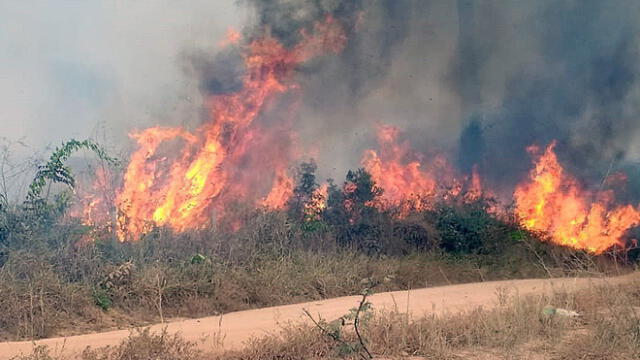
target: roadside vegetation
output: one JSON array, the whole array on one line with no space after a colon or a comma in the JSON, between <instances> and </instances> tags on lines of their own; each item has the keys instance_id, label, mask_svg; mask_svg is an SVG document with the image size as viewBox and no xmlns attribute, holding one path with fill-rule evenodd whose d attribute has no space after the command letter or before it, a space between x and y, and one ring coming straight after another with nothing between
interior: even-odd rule
<instances>
[{"instance_id":1,"label":"roadside vegetation","mask_svg":"<svg viewBox=\"0 0 640 360\"><path fill-rule=\"evenodd\" d=\"M387 279L376 291L398 290L457 283L504 279L577 275L587 272L622 271L633 261L617 256L607 255L595 258L587 254L550 245L542 235L523 230L514 219L490 212L494 200L489 198L463 201L464 193L435 203L431 208L397 217L397 209L382 211L372 206L383 192L363 169L350 171L341 183L330 182L325 206L309 212L307 204L314 201L319 186L312 161L297 168L297 185L286 210L251 209L244 212L244 224L235 232L222 227L179 234L163 228L154 229L135 242L120 243L110 230L85 225L67 215L75 180L65 161L75 151L86 148L107 164L118 164L98 146L90 142L71 141L56 150L48 161L39 166L24 202L9 202L5 193L0 199L0 314L0 340L34 339L146 324L178 317L198 317L245 309L357 294L361 291L362 279ZM301 339L287 339L278 346L315 339L313 346L331 346L310 330L298 333ZM401 321L397 315L387 314L372 321L371 333L381 332L385 320ZM403 325L405 331L422 326L445 326L435 319ZM413 341L436 341L419 332ZM401 349L413 354L414 344ZM441 346L449 344L447 334Z\"/></svg>"},{"instance_id":2,"label":"roadside vegetation","mask_svg":"<svg viewBox=\"0 0 640 360\"><path fill-rule=\"evenodd\" d=\"M506 287L496 293L495 306L456 314L415 318L399 311L380 312L367 307L360 314L360 327L361 341L353 329L353 322L323 322L322 327L311 324L290 324L283 327L280 333L250 340L243 350L212 354L199 351L197 345L165 332L151 333L147 330L136 330L118 346L95 349L87 348L81 356L81 360L113 360L146 359L179 360L202 359L218 360L317 359L369 359L369 352L373 358L382 359L406 358L411 359L533 359L547 360L598 359L630 360L640 358L640 315L637 310L640 303L640 280L636 278L623 286L601 283L587 289L571 292L557 289L545 294L523 297ZM28 356L17 357L12 360L67 360L54 354L45 347L38 347ZM339 337L339 341L326 334L326 327ZM570 309L576 313L567 312L563 313L561 309ZM366 348L355 346L362 343ZM346 319L354 319L347 314Z\"/></svg>"}]
</instances>

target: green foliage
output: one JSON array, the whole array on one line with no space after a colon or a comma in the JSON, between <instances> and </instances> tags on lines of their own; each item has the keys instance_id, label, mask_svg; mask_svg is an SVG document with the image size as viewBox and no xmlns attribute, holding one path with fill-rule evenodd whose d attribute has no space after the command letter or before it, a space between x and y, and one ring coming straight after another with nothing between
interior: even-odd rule
<instances>
[{"instance_id":1,"label":"green foliage","mask_svg":"<svg viewBox=\"0 0 640 360\"><path fill-rule=\"evenodd\" d=\"M114 158L108 156L105 150L95 143L89 140L80 141L73 139L64 143L59 147L55 149L46 163L38 166L35 176L31 183L18 220L22 224L29 224L22 227L31 230L40 227L48 228L52 226L68 207L75 184L75 178L70 167L64 163L71 157L74 152L82 149L89 150L95 153L98 158L110 165L115 165L119 162ZM64 191L54 194L52 200L49 191L51 184L62 184L68 188Z\"/></svg>"},{"instance_id":2,"label":"green foliage","mask_svg":"<svg viewBox=\"0 0 640 360\"><path fill-rule=\"evenodd\" d=\"M326 215L326 219L330 224L339 225L361 223L366 223L378 213L373 205L379 198L382 195L383 191L373 180L368 172L365 169L361 168L355 171L349 170L342 188L340 188L331 180L329 180L328 198Z\"/></svg>"},{"instance_id":3,"label":"green foliage","mask_svg":"<svg viewBox=\"0 0 640 360\"><path fill-rule=\"evenodd\" d=\"M445 251L457 254L498 254L524 239L526 235L517 224L509 223L498 219L487 210L494 204L492 199L479 199L475 201L451 204L445 203L438 204L435 210L429 212L428 215L435 225L440 238L440 247Z\"/></svg>"},{"instance_id":4,"label":"green foliage","mask_svg":"<svg viewBox=\"0 0 640 360\"><path fill-rule=\"evenodd\" d=\"M113 303L112 300L106 290L105 290L101 288L99 289L94 290L93 296L95 304L99 307L104 311L107 311L111 307Z\"/></svg>"},{"instance_id":5,"label":"green foliage","mask_svg":"<svg viewBox=\"0 0 640 360\"><path fill-rule=\"evenodd\" d=\"M362 283L368 285L361 293L362 298L358 306L353 308L345 315L334 321L328 323L323 319L315 320L311 313L305 309L304 312L315 325L318 330L332 340L336 342L339 356L357 355L360 359L371 359L373 358L367 346L367 342L363 335L363 328L369 320L373 317L372 305L367 298L373 294L373 288L379 284L373 282L369 279L364 279ZM346 326L352 326L357 337L353 340L347 337L342 330Z\"/></svg>"},{"instance_id":6,"label":"green foliage","mask_svg":"<svg viewBox=\"0 0 640 360\"><path fill-rule=\"evenodd\" d=\"M117 159L110 157L102 147L90 140L79 141L74 139L71 139L55 149L46 163L38 167L35 177L29 186L29 191L27 195L27 202L33 203L42 200L43 196L43 192L48 182L64 184L72 190L75 186L75 180L70 167L65 164L72 154L82 149L89 150L95 153L98 158L110 165L114 165L118 163Z\"/></svg>"},{"instance_id":7,"label":"green foliage","mask_svg":"<svg viewBox=\"0 0 640 360\"><path fill-rule=\"evenodd\" d=\"M193 264L200 264L204 263L207 259L206 256L203 255L199 253L197 253L191 257L190 263Z\"/></svg>"},{"instance_id":8,"label":"green foliage","mask_svg":"<svg viewBox=\"0 0 640 360\"><path fill-rule=\"evenodd\" d=\"M317 165L312 161L301 163L296 172L296 185L293 191L293 194L288 203L288 213L290 218L297 221L304 222L306 221L305 205L313 201L314 192L318 187L315 172L317 169Z\"/></svg>"},{"instance_id":9,"label":"green foliage","mask_svg":"<svg viewBox=\"0 0 640 360\"><path fill-rule=\"evenodd\" d=\"M378 212L373 205L383 193L383 189L376 184L369 173L365 169L361 168L356 171L349 170L346 177L346 181L343 190L344 201L343 206L346 206L351 216L351 221L356 222L366 222Z\"/></svg>"},{"instance_id":10,"label":"green foliage","mask_svg":"<svg viewBox=\"0 0 640 360\"><path fill-rule=\"evenodd\" d=\"M348 171L343 187L339 188L333 181L329 181L327 208L323 215L323 220L331 226L338 242L342 244L353 244L360 248L365 249L369 252L378 252L380 248L380 240L382 233L379 221L380 214L374 205L384 191L376 184L366 170L361 168L355 171Z\"/></svg>"},{"instance_id":11,"label":"green foliage","mask_svg":"<svg viewBox=\"0 0 640 360\"><path fill-rule=\"evenodd\" d=\"M8 234L9 229L8 228L8 204L5 196L0 193L0 244L4 243Z\"/></svg>"}]
</instances>

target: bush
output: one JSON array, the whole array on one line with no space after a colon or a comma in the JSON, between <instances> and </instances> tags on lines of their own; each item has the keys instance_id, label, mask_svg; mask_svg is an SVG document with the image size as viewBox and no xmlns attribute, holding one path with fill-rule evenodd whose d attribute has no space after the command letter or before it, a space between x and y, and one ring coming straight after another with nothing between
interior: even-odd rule
<instances>
[{"instance_id":1,"label":"bush","mask_svg":"<svg viewBox=\"0 0 640 360\"><path fill-rule=\"evenodd\" d=\"M435 210L430 211L428 215L434 222L440 238L440 247L447 252L466 254L475 254L482 253L486 254L499 252L514 243L510 233L518 227L499 220L487 211L490 205L487 200L482 199L469 203L457 203L452 204L442 203L438 204Z\"/></svg>"},{"instance_id":2,"label":"bush","mask_svg":"<svg viewBox=\"0 0 640 360\"><path fill-rule=\"evenodd\" d=\"M57 329L67 326L78 318L88 320L96 317L90 310L92 308L90 297L86 290L81 286L66 282L54 271L51 259L23 251L14 251L9 256L7 261L0 270L0 308L4 309L0 313L0 328L3 332L11 334L16 338L40 338L53 335Z\"/></svg>"},{"instance_id":3,"label":"bush","mask_svg":"<svg viewBox=\"0 0 640 360\"><path fill-rule=\"evenodd\" d=\"M165 328L159 333L151 333L150 329L147 328L142 330L136 330L129 335L128 339L124 341L117 347L108 347L95 350L88 348L81 355L81 360L147 360L151 359L158 360L181 360L202 359L202 355L196 348L195 344L190 342L185 341L178 335L169 335Z\"/></svg>"}]
</instances>

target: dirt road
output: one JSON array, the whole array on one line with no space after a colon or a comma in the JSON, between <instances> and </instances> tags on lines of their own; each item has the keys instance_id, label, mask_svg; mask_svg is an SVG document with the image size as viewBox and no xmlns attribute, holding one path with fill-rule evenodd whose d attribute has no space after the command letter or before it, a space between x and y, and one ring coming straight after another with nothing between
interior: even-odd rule
<instances>
[{"instance_id":1,"label":"dirt road","mask_svg":"<svg viewBox=\"0 0 640 360\"><path fill-rule=\"evenodd\" d=\"M351 296L319 301L238 312L217 316L177 321L152 326L152 331L157 331L166 326L169 333L179 333L189 341L199 341L202 348L208 351L240 348L247 339L278 331L285 323L292 322L307 321L303 314L303 309L329 320L342 316L358 304L360 296ZM631 274L625 276L601 279L589 278L535 279L476 283L438 287L406 291L400 291L376 294L369 298L375 309L397 309L401 311L408 311L413 315L454 313L459 311L472 310L480 306L490 309L496 302L496 293L498 288L507 288L520 296L560 289L573 290L604 283L618 284L629 281L639 275ZM79 353L88 346L95 348L110 345L116 345L129 335L129 329L99 333L94 333L64 338L54 338L31 342L10 342L0 343L0 359L8 359L16 355L30 353L34 345L48 345L54 354L74 355ZM220 347L218 334L223 337L223 345Z\"/></svg>"}]
</instances>

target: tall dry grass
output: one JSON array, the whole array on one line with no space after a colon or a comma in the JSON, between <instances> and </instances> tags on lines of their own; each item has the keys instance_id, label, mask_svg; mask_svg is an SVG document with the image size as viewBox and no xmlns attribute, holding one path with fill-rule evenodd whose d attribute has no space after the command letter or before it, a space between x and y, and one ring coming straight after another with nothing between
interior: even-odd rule
<instances>
[{"instance_id":1,"label":"tall dry grass","mask_svg":"<svg viewBox=\"0 0 640 360\"><path fill-rule=\"evenodd\" d=\"M78 246L65 239L59 241L63 246L17 249L9 251L0 267L0 305L5 310L0 313L0 339L31 339L118 327L137 326L176 317L199 317L240 310L356 294L360 292L362 278L392 278L380 290L400 290L458 283L504 279L549 276L548 270L538 264L533 254L522 246L515 246L510 254L456 255L435 249L428 251L411 250L398 255L370 254L348 246L340 246L320 233L303 240L279 239L286 227L286 219L272 215L261 219L266 223L256 223L253 231L247 230L227 239L216 233L195 234L178 236L160 231L137 243L119 243L104 241ZM109 280L123 265L131 263L131 268L127 275L118 277L115 283ZM573 273L572 268L559 264L553 267L554 275ZM202 255L202 260L194 261L194 255Z\"/></svg>"},{"instance_id":2,"label":"tall dry grass","mask_svg":"<svg viewBox=\"0 0 640 360\"><path fill-rule=\"evenodd\" d=\"M575 292L568 292L558 289L548 294L522 297L508 288L497 290L494 305L462 313L414 318L401 311L375 312L362 328L369 350L379 359L403 358L426 359L538 359L552 360L577 359L601 359L628 360L640 358L640 281L637 279L625 285L599 285ZM176 359L244 360L289 359L360 359L358 354L350 353L315 327L307 325L291 324L284 327L280 332L251 340L243 350L214 354L198 353L195 344L186 342L165 333L153 334L143 331L134 334L117 347L87 350L81 355L81 360ZM36 348L31 356L19 357L13 360L68 360L49 355L45 348ZM545 314L543 310L550 305L579 312L579 318ZM355 335L348 326L342 331L346 340L355 342Z\"/></svg>"},{"instance_id":3,"label":"tall dry grass","mask_svg":"<svg viewBox=\"0 0 640 360\"><path fill-rule=\"evenodd\" d=\"M365 328L366 336L371 352L382 358L391 358L415 356L427 359L625 359L640 359L640 281L636 281L622 286L603 285L572 293L557 291L547 295L530 296L522 298L507 288L497 293L495 307L490 309L478 309L464 313L416 318L411 318L401 311L376 313ZM328 339L316 328L305 326L290 326L277 334L252 340L243 351L212 356L216 359L291 359L358 358L355 354L343 354L338 344ZM579 317L552 316L544 314L543 309L550 305L579 312ZM346 332L347 336L354 340L353 333Z\"/></svg>"}]
</instances>

